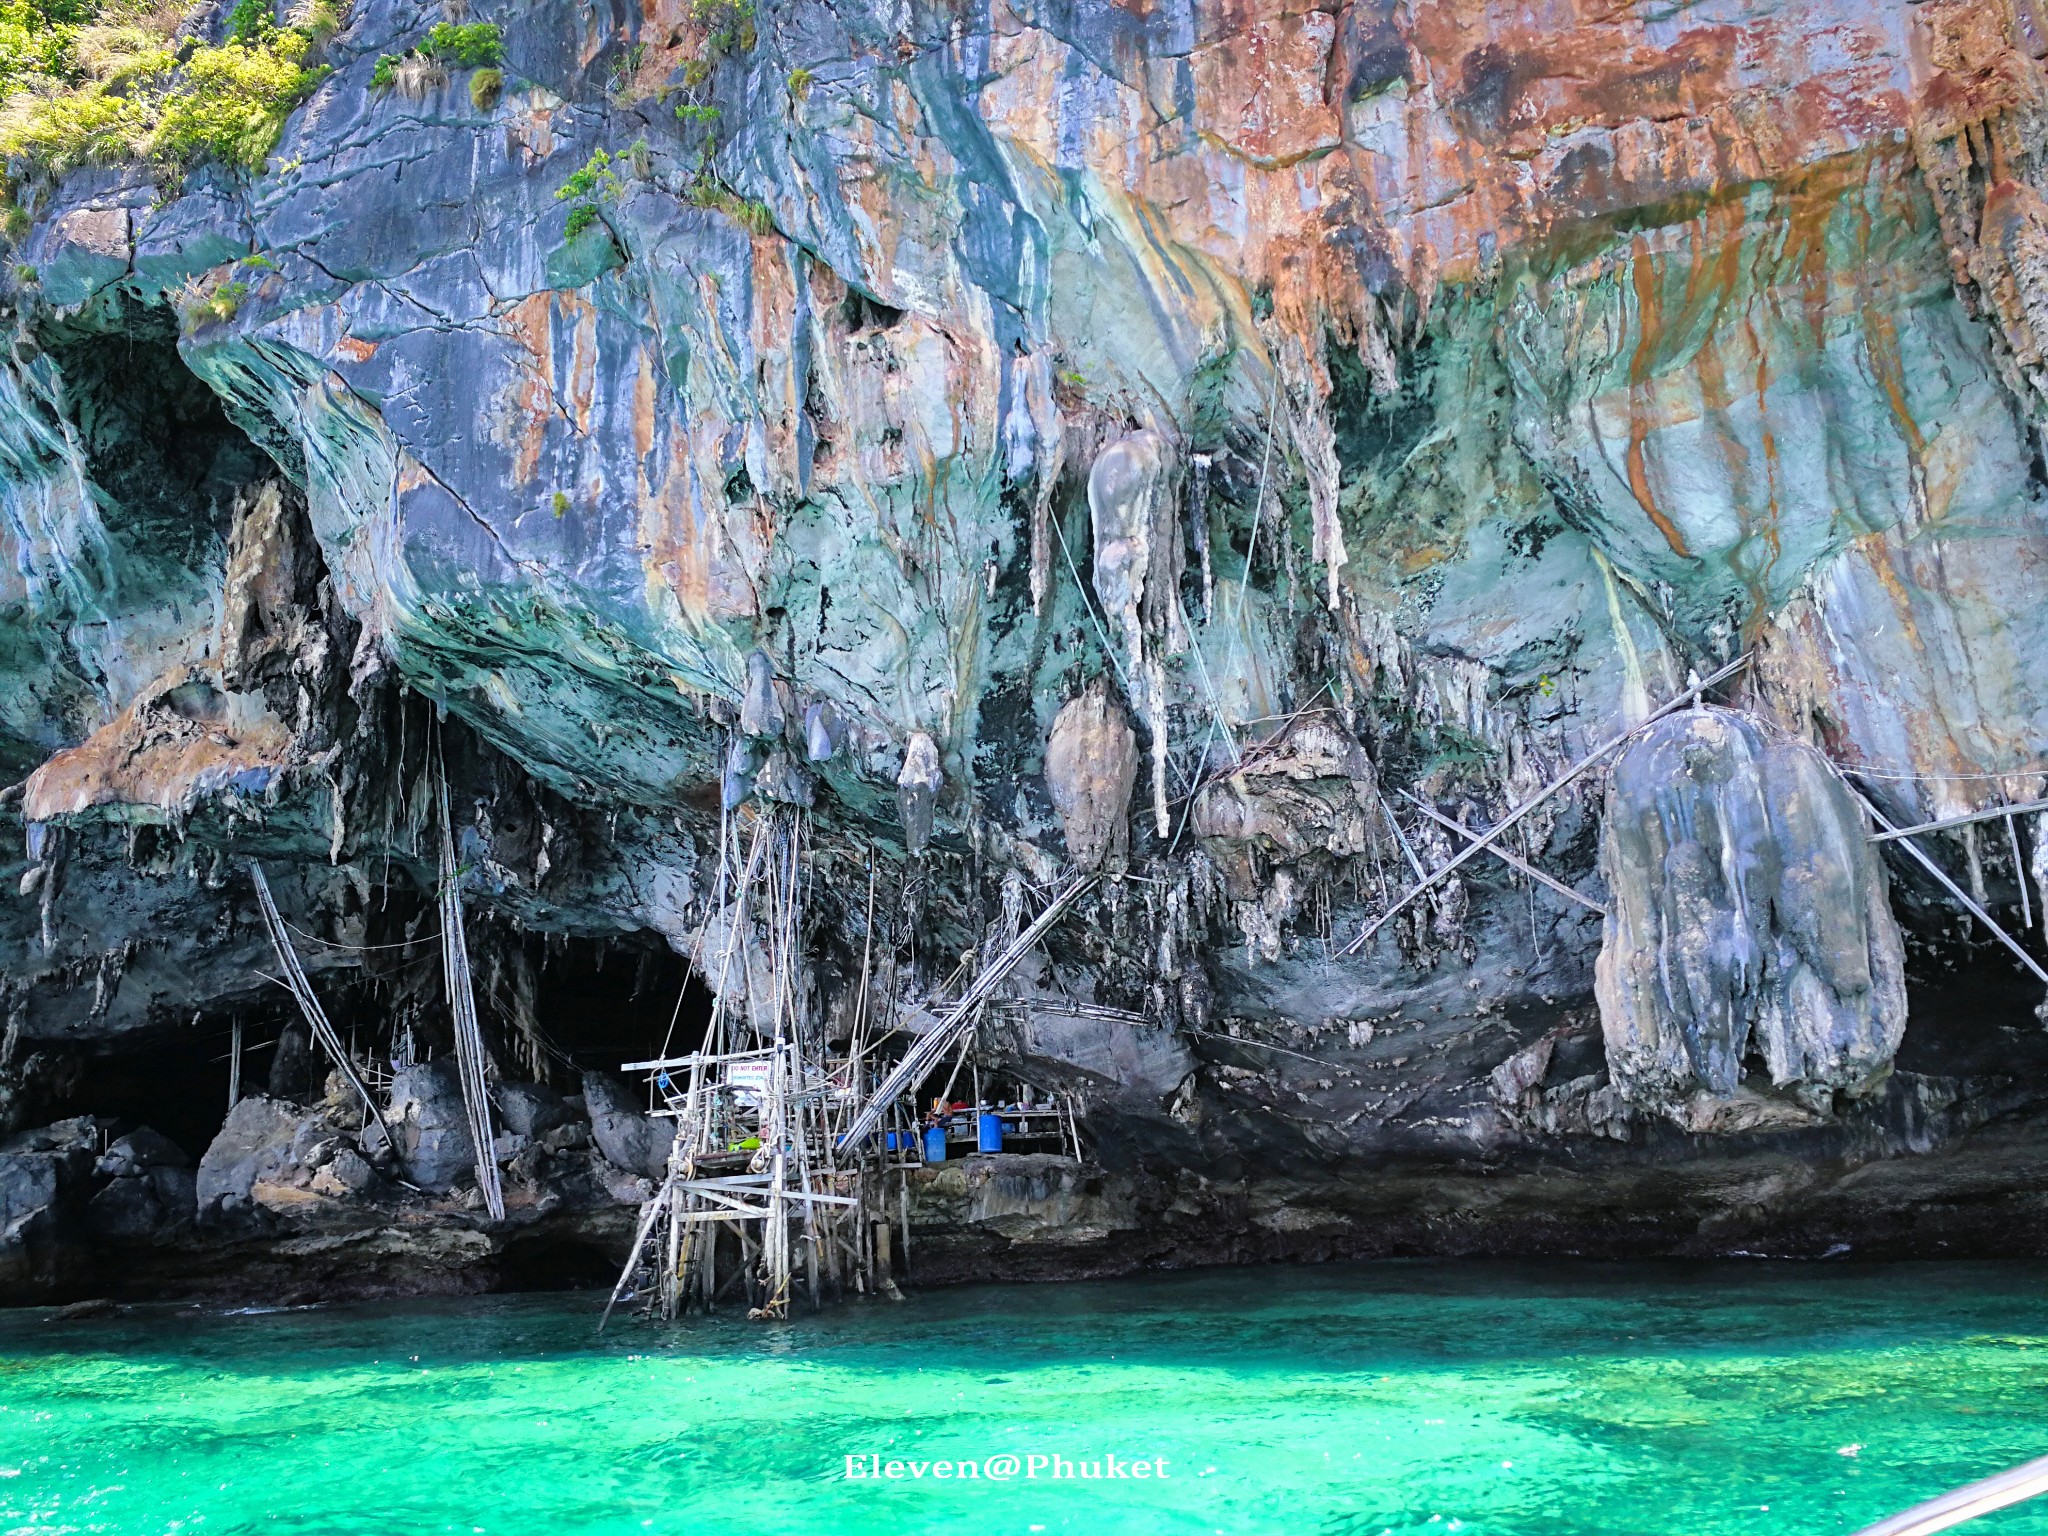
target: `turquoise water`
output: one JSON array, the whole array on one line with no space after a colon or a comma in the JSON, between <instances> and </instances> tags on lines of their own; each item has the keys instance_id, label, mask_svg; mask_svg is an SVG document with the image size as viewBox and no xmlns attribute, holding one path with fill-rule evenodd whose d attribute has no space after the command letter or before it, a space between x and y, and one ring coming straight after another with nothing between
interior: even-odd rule
<instances>
[{"instance_id":1,"label":"turquoise water","mask_svg":"<svg viewBox=\"0 0 2048 1536\"><path fill-rule=\"evenodd\" d=\"M68 1325L0 1313L0 1532L610 1533L781 1536L947 1533L1463 1533L1467 1536L1697 1536L1848 1531L1948 1487L2048 1452L2048 1269L2006 1266L1511 1267L1403 1263L934 1293L767 1328L735 1319L667 1328L633 1321L597 1340L589 1294L233 1315L164 1308ZM1989 1536L2048 1536L2048 1506L2014 1508L1964 1529ZM937 1479L935 1463L1019 1457L1014 1481ZM900 1480L845 1477L847 1456L901 1461ZM1109 1458L1152 1463L1152 1477L1081 1478Z\"/></svg>"}]
</instances>

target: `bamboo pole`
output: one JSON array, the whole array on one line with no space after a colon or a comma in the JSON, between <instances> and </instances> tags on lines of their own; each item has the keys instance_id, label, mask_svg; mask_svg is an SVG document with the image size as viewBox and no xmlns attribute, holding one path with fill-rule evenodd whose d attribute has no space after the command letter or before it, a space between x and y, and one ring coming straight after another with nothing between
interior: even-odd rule
<instances>
[{"instance_id":1,"label":"bamboo pole","mask_svg":"<svg viewBox=\"0 0 2048 1536\"><path fill-rule=\"evenodd\" d=\"M625 1293L639 1264L646 1240L662 1211L668 1191L667 1185L650 1199L640 1221L624 1267L601 1316L598 1331L602 1333L616 1304Z\"/></svg>"},{"instance_id":2,"label":"bamboo pole","mask_svg":"<svg viewBox=\"0 0 2048 1536\"><path fill-rule=\"evenodd\" d=\"M1899 828L1887 824L1885 830L1870 835L1868 840L1873 843L1880 843L2002 818L2009 818L2017 814L2048 811L2048 800L2036 800L1994 807Z\"/></svg>"},{"instance_id":3,"label":"bamboo pole","mask_svg":"<svg viewBox=\"0 0 2048 1536\"><path fill-rule=\"evenodd\" d=\"M1512 808L1503 818L1403 895L1370 923L1340 952L1347 956L1356 954L1391 919L1480 852L1491 850L1495 842L1536 808L1551 799L1582 774L1654 723L1695 701L1709 689L1732 676L1749 661L1746 652L1653 711L1649 716L1587 753L1529 799Z\"/></svg>"},{"instance_id":4,"label":"bamboo pole","mask_svg":"<svg viewBox=\"0 0 2048 1536\"><path fill-rule=\"evenodd\" d=\"M2029 875L2021 849L2015 817L2009 812L2004 819L2016 883L2020 894L2022 909L2022 931L2030 931L2033 925L2029 887Z\"/></svg>"},{"instance_id":5,"label":"bamboo pole","mask_svg":"<svg viewBox=\"0 0 2048 1536\"><path fill-rule=\"evenodd\" d=\"M2038 979L2048 986L2048 972L1996 922L1986 910L1966 893L1911 837L1915 829L1896 829L1868 797L1852 787L1850 791L1881 829L1897 838L1905 850L1974 917L1978 920Z\"/></svg>"},{"instance_id":6,"label":"bamboo pole","mask_svg":"<svg viewBox=\"0 0 2048 1536\"><path fill-rule=\"evenodd\" d=\"M316 1041L352 1087L377 1126L393 1158L403 1167L403 1156L380 1107L333 1028L310 985L276 904L266 877L260 865L252 862L250 868L258 899L259 912L286 980Z\"/></svg>"},{"instance_id":7,"label":"bamboo pole","mask_svg":"<svg viewBox=\"0 0 2048 1536\"><path fill-rule=\"evenodd\" d=\"M477 1014L462 909L459 871L456 864L445 769L436 756L435 783L440 830L441 885L439 895L445 991L453 1020L459 1079L474 1149L474 1161L480 1191L492 1220L503 1221L505 1213L502 1189L495 1157L482 1036Z\"/></svg>"},{"instance_id":8,"label":"bamboo pole","mask_svg":"<svg viewBox=\"0 0 2048 1536\"><path fill-rule=\"evenodd\" d=\"M876 1128L887 1105L920 1080L972 1022L980 1006L1061 915L1097 878L1083 873L1068 883L1006 950L983 969L940 1022L917 1040L859 1111L840 1140L841 1145L857 1143Z\"/></svg>"},{"instance_id":9,"label":"bamboo pole","mask_svg":"<svg viewBox=\"0 0 2048 1536\"><path fill-rule=\"evenodd\" d=\"M1514 869L1566 898L1603 916L1607 915L1608 909L1500 846L1494 845L1486 850ZM1410 792L1401 789L1400 794L1431 820L1474 843L1483 835L1473 831L1460 822L1438 811Z\"/></svg>"},{"instance_id":10,"label":"bamboo pole","mask_svg":"<svg viewBox=\"0 0 2048 1536\"><path fill-rule=\"evenodd\" d=\"M1932 1499L1860 1531L1856 1536L1926 1536L2048 1492L2048 1457L2043 1457Z\"/></svg>"}]
</instances>

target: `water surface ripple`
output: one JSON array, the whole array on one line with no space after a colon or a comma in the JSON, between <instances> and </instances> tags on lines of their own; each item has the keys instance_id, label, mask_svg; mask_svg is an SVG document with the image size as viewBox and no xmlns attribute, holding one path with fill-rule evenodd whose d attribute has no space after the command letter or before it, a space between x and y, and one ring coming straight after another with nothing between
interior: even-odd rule
<instances>
[{"instance_id":1,"label":"water surface ripple","mask_svg":"<svg viewBox=\"0 0 2048 1536\"><path fill-rule=\"evenodd\" d=\"M61 1325L36 1312L0 1313L0 1531L28 1533L444 1532L496 1536L655 1532L713 1536L911 1536L915 1533L1281 1533L1291 1536L1710 1536L1848 1531L1951 1486L2048 1452L2048 1269L2013 1264L1602 1266L1392 1263L932 1293L770 1327L731 1319L663 1327L630 1320L598 1340L588 1293L228 1315L168 1307ZM2012 1509L1966 1528L1973 1536L2048 1536L2048 1503ZM1014 1480L937 1478L938 1465L1008 1456L1020 1458ZM1164 1459L1164 1478L1106 1477L1110 1459ZM848 1456L900 1462L898 1480L845 1477Z\"/></svg>"}]
</instances>

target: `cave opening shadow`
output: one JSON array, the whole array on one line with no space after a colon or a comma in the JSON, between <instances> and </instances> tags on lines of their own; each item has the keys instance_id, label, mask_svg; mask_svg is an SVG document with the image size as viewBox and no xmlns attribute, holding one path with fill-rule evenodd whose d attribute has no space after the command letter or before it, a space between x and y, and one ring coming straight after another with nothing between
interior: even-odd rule
<instances>
[{"instance_id":1,"label":"cave opening shadow","mask_svg":"<svg viewBox=\"0 0 2048 1536\"><path fill-rule=\"evenodd\" d=\"M657 937L627 939L557 939L534 954L534 1018L555 1055L554 1070L571 1078L592 1070L618 1074L623 1063L685 1054L701 1048L711 1019L713 994L684 958Z\"/></svg>"}]
</instances>

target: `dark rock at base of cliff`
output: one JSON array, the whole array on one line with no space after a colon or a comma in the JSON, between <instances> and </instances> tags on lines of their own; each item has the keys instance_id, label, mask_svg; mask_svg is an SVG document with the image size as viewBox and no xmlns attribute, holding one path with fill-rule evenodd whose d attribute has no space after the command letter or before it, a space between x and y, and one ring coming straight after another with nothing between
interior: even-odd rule
<instances>
[{"instance_id":1,"label":"dark rock at base of cliff","mask_svg":"<svg viewBox=\"0 0 2048 1536\"><path fill-rule=\"evenodd\" d=\"M577 1116L562 1096L544 1085L514 1082L499 1085L492 1093L501 1128L510 1135L537 1139L554 1130L575 1123Z\"/></svg>"},{"instance_id":2,"label":"dark rock at base of cliff","mask_svg":"<svg viewBox=\"0 0 2048 1536\"><path fill-rule=\"evenodd\" d=\"M87 1204L87 1225L95 1237L110 1242L143 1242L192 1223L196 1210L196 1173L191 1168L160 1166L111 1179Z\"/></svg>"},{"instance_id":3,"label":"dark rock at base of cliff","mask_svg":"<svg viewBox=\"0 0 2048 1536\"><path fill-rule=\"evenodd\" d=\"M393 1075L387 1118L399 1145L400 1156L410 1181L433 1192L446 1192L475 1170L475 1149L453 1059L444 1059L405 1067Z\"/></svg>"},{"instance_id":4,"label":"dark rock at base of cliff","mask_svg":"<svg viewBox=\"0 0 2048 1536\"><path fill-rule=\"evenodd\" d=\"M619 1168L652 1179L664 1178L674 1133L671 1123L655 1120L637 1109L628 1091L617 1078L608 1073L587 1072L583 1080L583 1095L589 1112L592 1136L606 1159Z\"/></svg>"},{"instance_id":5,"label":"dark rock at base of cliff","mask_svg":"<svg viewBox=\"0 0 2048 1536\"><path fill-rule=\"evenodd\" d=\"M76 1258L77 1215L99 1150L100 1128L92 1117L80 1117L16 1135L0 1143L0 1294L32 1299L63 1283Z\"/></svg>"}]
</instances>

